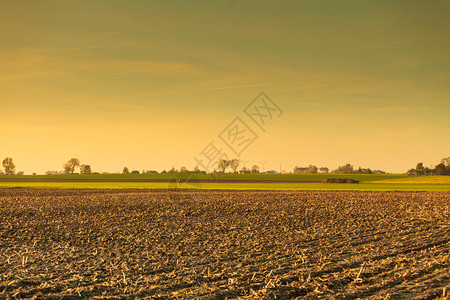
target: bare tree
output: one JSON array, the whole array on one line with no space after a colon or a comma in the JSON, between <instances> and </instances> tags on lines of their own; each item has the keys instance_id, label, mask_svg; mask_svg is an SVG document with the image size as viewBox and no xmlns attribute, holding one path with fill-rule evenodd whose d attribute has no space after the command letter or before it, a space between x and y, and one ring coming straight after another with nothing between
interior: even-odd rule
<instances>
[{"instance_id":1,"label":"bare tree","mask_svg":"<svg viewBox=\"0 0 450 300\"><path fill-rule=\"evenodd\" d=\"M248 171L246 167L245 166L239 171L245 174L247 171Z\"/></svg>"},{"instance_id":2,"label":"bare tree","mask_svg":"<svg viewBox=\"0 0 450 300\"><path fill-rule=\"evenodd\" d=\"M416 167L415 171L416 175L424 175L425 173L425 169L422 162L421 162L417 164Z\"/></svg>"},{"instance_id":3,"label":"bare tree","mask_svg":"<svg viewBox=\"0 0 450 300\"><path fill-rule=\"evenodd\" d=\"M65 175L66 174L73 174L75 170L75 168L80 166L80 162L79 159L75 158L71 158L68 162L63 165Z\"/></svg>"},{"instance_id":4,"label":"bare tree","mask_svg":"<svg viewBox=\"0 0 450 300\"><path fill-rule=\"evenodd\" d=\"M84 165L84 164L80 166L80 174L90 174L92 173L90 165Z\"/></svg>"},{"instance_id":5,"label":"bare tree","mask_svg":"<svg viewBox=\"0 0 450 300\"><path fill-rule=\"evenodd\" d=\"M436 166L434 170L434 173L437 175L446 175L446 167L444 163L441 163L437 165Z\"/></svg>"},{"instance_id":6,"label":"bare tree","mask_svg":"<svg viewBox=\"0 0 450 300\"><path fill-rule=\"evenodd\" d=\"M230 165L230 161L224 159L220 159L222 160L219 160L218 164L218 168L220 169L222 173L225 173L226 168Z\"/></svg>"},{"instance_id":7,"label":"bare tree","mask_svg":"<svg viewBox=\"0 0 450 300\"><path fill-rule=\"evenodd\" d=\"M306 167L301 167L295 166L294 169L294 173L297 174L304 174L308 172L308 168Z\"/></svg>"},{"instance_id":8,"label":"bare tree","mask_svg":"<svg viewBox=\"0 0 450 300\"><path fill-rule=\"evenodd\" d=\"M240 162L240 160L238 159L233 159L229 161L229 165L230 167L233 171L233 173L237 173L237 170L239 166Z\"/></svg>"},{"instance_id":9,"label":"bare tree","mask_svg":"<svg viewBox=\"0 0 450 300\"><path fill-rule=\"evenodd\" d=\"M3 160L3 166L5 171L5 175L14 175L15 173L15 164L13 162L12 158L8 157Z\"/></svg>"},{"instance_id":10,"label":"bare tree","mask_svg":"<svg viewBox=\"0 0 450 300\"><path fill-rule=\"evenodd\" d=\"M71 168L69 164L67 163L66 162L63 166L63 173L66 174L70 174L71 172Z\"/></svg>"},{"instance_id":11,"label":"bare tree","mask_svg":"<svg viewBox=\"0 0 450 300\"><path fill-rule=\"evenodd\" d=\"M353 167L352 165L347 163L346 165L340 166L338 167L337 171L345 174L349 174L353 173Z\"/></svg>"},{"instance_id":12,"label":"bare tree","mask_svg":"<svg viewBox=\"0 0 450 300\"><path fill-rule=\"evenodd\" d=\"M255 165L253 165L251 171L252 174L259 173L259 166Z\"/></svg>"},{"instance_id":13,"label":"bare tree","mask_svg":"<svg viewBox=\"0 0 450 300\"><path fill-rule=\"evenodd\" d=\"M329 168L325 167L321 167L320 170L320 172L324 173L328 173L329 172Z\"/></svg>"},{"instance_id":14,"label":"bare tree","mask_svg":"<svg viewBox=\"0 0 450 300\"><path fill-rule=\"evenodd\" d=\"M445 173L446 175L450 175L450 157L446 157L448 158L443 158L441 161L441 163L445 165Z\"/></svg>"},{"instance_id":15,"label":"bare tree","mask_svg":"<svg viewBox=\"0 0 450 300\"><path fill-rule=\"evenodd\" d=\"M309 165L307 172L308 173L313 173L313 174L318 172L318 168L317 167L313 165Z\"/></svg>"},{"instance_id":16,"label":"bare tree","mask_svg":"<svg viewBox=\"0 0 450 300\"><path fill-rule=\"evenodd\" d=\"M172 169L167 172L169 173L178 173L178 170L173 167L172 168Z\"/></svg>"}]
</instances>

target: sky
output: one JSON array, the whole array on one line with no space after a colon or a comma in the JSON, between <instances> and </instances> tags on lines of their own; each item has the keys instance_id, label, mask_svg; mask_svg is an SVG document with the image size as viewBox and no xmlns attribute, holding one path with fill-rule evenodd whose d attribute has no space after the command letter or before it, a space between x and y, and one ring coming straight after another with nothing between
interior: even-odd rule
<instances>
[{"instance_id":1,"label":"sky","mask_svg":"<svg viewBox=\"0 0 450 300\"><path fill-rule=\"evenodd\" d=\"M450 154L450 17L450 1L384 0L301 1L206 0L174 1L55 0L27 1L0 0L0 158L13 157L17 171L42 174L48 170L61 170L64 163L74 156L97 172L120 172L125 167L138 170L158 170L185 167L192 169L200 162L210 168L217 157L240 158L248 167L256 164L265 169L292 171L295 166L315 165L332 169L344 164L403 173L420 162L431 167Z\"/></svg>"}]
</instances>

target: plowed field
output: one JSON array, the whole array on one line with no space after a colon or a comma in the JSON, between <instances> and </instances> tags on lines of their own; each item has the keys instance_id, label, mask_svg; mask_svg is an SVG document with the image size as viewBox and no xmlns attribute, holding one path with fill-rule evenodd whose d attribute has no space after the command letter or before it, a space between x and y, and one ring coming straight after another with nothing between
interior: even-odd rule
<instances>
[{"instance_id":1,"label":"plowed field","mask_svg":"<svg viewBox=\"0 0 450 300\"><path fill-rule=\"evenodd\" d=\"M434 299L440 297L450 289L450 192L279 191L173 190L98 190L22 189L0 189L0 299L27 298L44 299L117 298L194 299L198 298L305 299L313 298Z\"/></svg>"}]
</instances>

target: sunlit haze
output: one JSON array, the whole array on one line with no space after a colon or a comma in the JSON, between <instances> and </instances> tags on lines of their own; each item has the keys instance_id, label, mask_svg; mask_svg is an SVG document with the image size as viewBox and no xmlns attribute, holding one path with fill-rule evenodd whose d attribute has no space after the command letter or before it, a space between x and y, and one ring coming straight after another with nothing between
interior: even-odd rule
<instances>
[{"instance_id":1,"label":"sunlit haze","mask_svg":"<svg viewBox=\"0 0 450 300\"><path fill-rule=\"evenodd\" d=\"M249 1L17 1L3 0L0 12L0 158L13 157L17 171L42 174L48 170L62 170L64 163L74 156L97 172L119 172L125 167L138 170L158 170L185 167L193 169L201 152L212 142L231 158L238 158L250 165L265 163L264 169L292 171L295 166L315 165L332 169L344 164L394 172L404 172L421 162L430 168L449 155L450 101L450 1ZM234 153L219 136L237 116L259 137L239 153ZM243 111L261 92L265 93L282 112L271 110L271 117L266 117L263 129Z\"/></svg>"}]
</instances>

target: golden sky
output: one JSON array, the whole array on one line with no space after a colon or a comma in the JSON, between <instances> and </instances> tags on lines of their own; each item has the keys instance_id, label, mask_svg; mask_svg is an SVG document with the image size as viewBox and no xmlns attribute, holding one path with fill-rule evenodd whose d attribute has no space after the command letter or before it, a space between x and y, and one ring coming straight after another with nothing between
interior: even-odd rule
<instances>
[{"instance_id":1,"label":"golden sky","mask_svg":"<svg viewBox=\"0 0 450 300\"><path fill-rule=\"evenodd\" d=\"M450 54L450 1L372 1L358 0L328 1L253 1L249 0L221 1L98 1L24 1L2 0L0 14L0 158L13 157L17 171L44 173L48 170L62 170L62 165L74 156L97 171L120 172L124 167L159 170L195 166L195 159L210 142L231 157L237 157L219 136L237 116L259 137L239 154L248 166L267 160L264 168L291 171L293 167L311 164L333 168L346 163L394 172L403 172L421 161L428 166L436 165L441 158L450 156ZM284 113L267 120L265 132L243 111L263 90Z\"/></svg>"}]
</instances>

